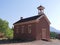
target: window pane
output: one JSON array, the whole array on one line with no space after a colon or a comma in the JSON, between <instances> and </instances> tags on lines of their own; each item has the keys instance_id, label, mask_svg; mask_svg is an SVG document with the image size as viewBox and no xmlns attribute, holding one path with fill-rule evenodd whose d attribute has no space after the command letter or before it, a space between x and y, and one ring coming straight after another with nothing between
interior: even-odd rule
<instances>
[{"instance_id":1,"label":"window pane","mask_svg":"<svg viewBox=\"0 0 60 45\"><path fill-rule=\"evenodd\" d=\"M28 33L31 33L31 25L28 25Z\"/></svg>"},{"instance_id":2,"label":"window pane","mask_svg":"<svg viewBox=\"0 0 60 45\"><path fill-rule=\"evenodd\" d=\"M18 32L19 28L17 26L16 29L16 33L19 33L19 30Z\"/></svg>"},{"instance_id":3,"label":"window pane","mask_svg":"<svg viewBox=\"0 0 60 45\"><path fill-rule=\"evenodd\" d=\"M22 33L24 33L24 26L22 26L21 34Z\"/></svg>"}]
</instances>

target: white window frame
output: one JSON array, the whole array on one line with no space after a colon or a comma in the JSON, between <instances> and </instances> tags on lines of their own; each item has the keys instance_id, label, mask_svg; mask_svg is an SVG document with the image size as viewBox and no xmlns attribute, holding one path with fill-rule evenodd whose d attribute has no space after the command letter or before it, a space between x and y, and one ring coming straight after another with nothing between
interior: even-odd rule
<instances>
[{"instance_id":1,"label":"white window frame","mask_svg":"<svg viewBox=\"0 0 60 45\"><path fill-rule=\"evenodd\" d=\"M21 32L23 35L24 31L24 26L22 26Z\"/></svg>"},{"instance_id":2,"label":"white window frame","mask_svg":"<svg viewBox=\"0 0 60 45\"><path fill-rule=\"evenodd\" d=\"M28 25L28 33L31 33L32 32L31 27L31 25Z\"/></svg>"}]
</instances>

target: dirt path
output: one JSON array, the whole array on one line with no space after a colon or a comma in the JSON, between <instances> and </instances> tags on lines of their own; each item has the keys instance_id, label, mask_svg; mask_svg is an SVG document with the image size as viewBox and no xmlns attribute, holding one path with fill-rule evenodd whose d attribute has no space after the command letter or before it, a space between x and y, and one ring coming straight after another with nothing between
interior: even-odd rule
<instances>
[{"instance_id":1,"label":"dirt path","mask_svg":"<svg viewBox=\"0 0 60 45\"><path fill-rule=\"evenodd\" d=\"M22 43L18 43L8 44L0 44L1 45L60 45L60 40L54 39L55 40L51 39L51 42L43 41L41 40L29 42Z\"/></svg>"}]
</instances>

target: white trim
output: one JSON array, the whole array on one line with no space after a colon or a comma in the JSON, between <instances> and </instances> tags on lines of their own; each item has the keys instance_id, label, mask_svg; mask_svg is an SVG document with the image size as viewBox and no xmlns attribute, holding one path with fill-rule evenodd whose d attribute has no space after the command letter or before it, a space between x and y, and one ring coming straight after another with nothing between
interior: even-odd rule
<instances>
[{"instance_id":1,"label":"white trim","mask_svg":"<svg viewBox=\"0 0 60 45\"><path fill-rule=\"evenodd\" d=\"M38 18L35 20L39 21L39 19L40 19L45 15L43 15Z\"/></svg>"}]
</instances>

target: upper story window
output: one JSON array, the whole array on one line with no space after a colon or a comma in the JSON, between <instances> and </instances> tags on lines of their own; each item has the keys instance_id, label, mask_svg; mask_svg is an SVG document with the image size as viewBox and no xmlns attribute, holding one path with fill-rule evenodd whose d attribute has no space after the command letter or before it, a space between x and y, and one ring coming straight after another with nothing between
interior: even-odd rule
<instances>
[{"instance_id":1,"label":"upper story window","mask_svg":"<svg viewBox=\"0 0 60 45\"><path fill-rule=\"evenodd\" d=\"M22 26L21 33L24 33L24 26Z\"/></svg>"},{"instance_id":2,"label":"upper story window","mask_svg":"<svg viewBox=\"0 0 60 45\"><path fill-rule=\"evenodd\" d=\"M31 33L32 29L31 31L31 25L28 25L28 33Z\"/></svg>"}]
</instances>

